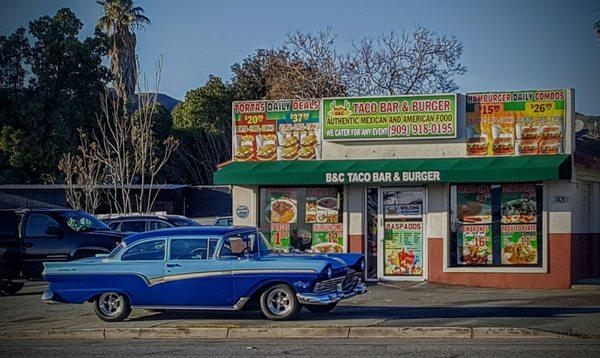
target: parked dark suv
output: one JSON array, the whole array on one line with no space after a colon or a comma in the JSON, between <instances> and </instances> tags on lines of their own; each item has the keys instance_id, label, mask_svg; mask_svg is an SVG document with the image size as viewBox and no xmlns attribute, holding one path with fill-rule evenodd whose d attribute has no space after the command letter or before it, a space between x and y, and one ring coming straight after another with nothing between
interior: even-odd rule
<instances>
[{"instance_id":1,"label":"parked dark suv","mask_svg":"<svg viewBox=\"0 0 600 358\"><path fill-rule=\"evenodd\" d=\"M111 229L124 232L141 232L175 227L200 226L198 223L184 216L174 215L122 215L118 216L112 216L103 220Z\"/></svg>"},{"instance_id":2,"label":"parked dark suv","mask_svg":"<svg viewBox=\"0 0 600 358\"><path fill-rule=\"evenodd\" d=\"M118 245L127 233L113 231L105 224L93 216L82 211L63 209L26 209L22 210L0 210L0 294L14 294L22 288L25 280L42 280L43 262L68 261L94 256L101 253L108 253Z\"/></svg>"}]
</instances>

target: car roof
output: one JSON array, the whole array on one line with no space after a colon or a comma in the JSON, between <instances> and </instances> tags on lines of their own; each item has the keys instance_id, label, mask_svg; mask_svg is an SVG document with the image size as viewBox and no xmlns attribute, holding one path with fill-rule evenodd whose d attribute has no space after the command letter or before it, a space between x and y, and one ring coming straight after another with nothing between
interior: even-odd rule
<instances>
[{"instance_id":1,"label":"car roof","mask_svg":"<svg viewBox=\"0 0 600 358\"><path fill-rule=\"evenodd\" d=\"M137 220L144 219L163 219L163 220L167 219L180 220L185 219L192 220L184 216L176 215L154 215L144 214L146 215L140 214L142 215L120 215L108 217L104 220L109 221Z\"/></svg>"},{"instance_id":2,"label":"car roof","mask_svg":"<svg viewBox=\"0 0 600 358\"><path fill-rule=\"evenodd\" d=\"M123 240L127 246L137 241L148 238L162 238L170 236L199 235L214 235L221 236L230 234L246 232L250 230L256 230L256 228L239 226L234 227L218 226L201 226L197 227L182 227L148 231L132 235L127 237Z\"/></svg>"}]
</instances>

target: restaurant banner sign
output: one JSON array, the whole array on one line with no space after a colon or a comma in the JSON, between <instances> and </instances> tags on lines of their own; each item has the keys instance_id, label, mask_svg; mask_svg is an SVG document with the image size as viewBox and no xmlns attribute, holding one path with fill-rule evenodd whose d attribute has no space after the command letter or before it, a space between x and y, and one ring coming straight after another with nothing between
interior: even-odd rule
<instances>
[{"instance_id":1,"label":"restaurant banner sign","mask_svg":"<svg viewBox=\"0 0 600 358\"><path fill-rule=\"evenodd\" d=\"M323 139L332 141L341 140L379 140L388 139L397 140L447 138L455 138L457 134L457 94L433 94L431 95L415 95L351 98L333 98L323 99L322 111L323 125Z\"/></svg>"},{"instance_id":2,"label":"restaurant banner sign","mask_svg":"<svg viewBox=\"0 0 600 358\"><path fill-rule=\"evenodd\" d=\"M467 156L501 156L555 154L563 153L566 100L566 90L531 90L527 91L503 92L466 93L467 147Z\"/></svg>"},{"instance_id":3,"label":"restaurant banner sign","mask_svg":"<svg viewBox=\"0 0 600 358\"><path fill-rule=\"evenodd\" d=\"M316 99L301 100L246 101L234 102L232 106L233 118L233 161L264 161L287 160L308 160L320 158L321 144L321 133L319 113L320 105L320 100Z\"/></svg>"}]
</instances>

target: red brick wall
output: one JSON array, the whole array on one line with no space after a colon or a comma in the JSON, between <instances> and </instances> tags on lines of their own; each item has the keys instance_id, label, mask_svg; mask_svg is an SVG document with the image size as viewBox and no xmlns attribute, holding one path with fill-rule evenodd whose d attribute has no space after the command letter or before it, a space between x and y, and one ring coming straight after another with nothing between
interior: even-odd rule
<instances>
[{"instance_id":1,"label":"red brick wall","mask_svg":"<svg viewBox=\"0 0 600 358\"><path fill-rule=\"evenodd\" d=\"M443 238L429 238L428 242L429 262L428 267L429 271L428 275L429 281L442 283L489 287L523 289L557 289L570 288L571 282L572 239L570 234L550 234L548 239L549 259L547 273L453 273L443 272Z\"/></svg>"}]
</instances>

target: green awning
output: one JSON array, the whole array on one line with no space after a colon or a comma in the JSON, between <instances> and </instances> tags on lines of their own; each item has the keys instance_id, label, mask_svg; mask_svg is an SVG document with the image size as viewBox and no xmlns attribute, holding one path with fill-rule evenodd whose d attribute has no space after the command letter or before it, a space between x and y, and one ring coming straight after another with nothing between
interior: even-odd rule
<instances>
[{"instance_id":1,"label":"green awning","mask_svg":"<svg viewBox=\"0 0 600 358\"><path fill-rule=\"evenodd\" d=\"M548 155L513 157L451 158L419 159L355 160L327 160L260 162L233 162L219 169L214 175L214 183L222 185L304 185L373 183L371 184L408 184L437 182L464 183L522 182L565 179L571 179L571 166L570 155L563 154L559 155Z\"/></svg>"}]
</instances>

